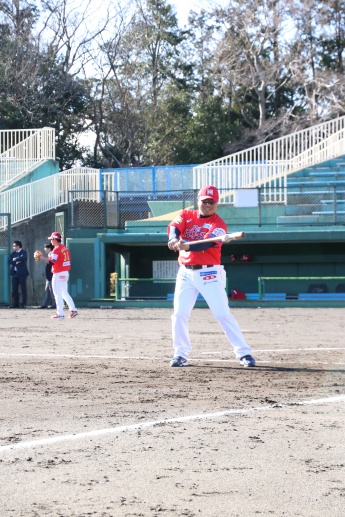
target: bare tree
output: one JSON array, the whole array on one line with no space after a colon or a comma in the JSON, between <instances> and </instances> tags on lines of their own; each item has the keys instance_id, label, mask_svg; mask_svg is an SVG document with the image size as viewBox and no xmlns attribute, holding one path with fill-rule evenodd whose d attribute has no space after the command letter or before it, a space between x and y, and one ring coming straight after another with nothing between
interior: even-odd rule
<instances>
[{"instance_id":1,"label":"bare tree","mask_svg":"<svg viewBox=\"0 0 345 517\"><path fill-rule=\"evenodd\" d=\"M41 23L40 36L46 46L48 52L54 59L61 58L65 71L79 76L83 73L84 75L89 75L88 65L92 60L92 54L97 48L97 40L109 27L113 19L117 12L116 7L116 3L107 5L106 3L102 5L102 11L105 14L100 18L99 11L99 7L91 0L81 3L74 0L42 0L43 11L40 18Z\"/></svg>"},{"instance_id":2,"label":"bare tree","mask_svg":"<svg viewBox=\"0 0 345 517\"><path fill-rule=\"evenodd\" d=\"M344 73L342 59L342 55L345 48L345 42L344 38L345 32L345 2L326 0L328 1L306 0L291 6L291 14L296 21L296 36L292 45L294 53L297 59L291 65L292 85L295 90L300 92L299 98L302 109L309 124L341 115L345 112L344 89Z\"/></svg>"},{"instance_id":3,"label":"bare tree","mask_svg":"<svg viewBox=\"0 0 345 517\"><path fill-rule=\"evenodd\" d=\"M218 71L223 77L228 79L232 92L249 127L255 127L256 123L254 118L246 112L246 104L242 101L254 92L256 96L259 113L258 127L260 131L264 128L267 118L267 104L277 99L278 92L286 85L288 78L288 72L286 62L283 57L284 51L283 26L286 14L285 8L286 2L279 0L272 1L266 0L249 0L244 3L240 2L233 2L225 9L217 9L215 13L223 27L223 33L216 56ZM256 97L251 97L253 102Z\"/></svg>"},{"instance_id":4,"label":"bare tree","mask_svg":"<svg viewBox=\"0 0 345 517\"><path fill-rule=\"evenodd\" d=\"M95 101L91 109L94 129L97 135L93 154L93 160L99 159L98 151L103 155L102 160L107 162L108 166L129 165L140 165L157 161L167 160L167 151L163 149L165 140L170 138L174 131L172 126L166 127L167 112L163 112L170 103L166 101L178 87L181 76L177 47L182 39L177 27L177 20L172 8L165 0L136 0L129 9L118 16L111 35L102 42L95 65L97 69L96 75L100 79L94 82Z\"/></svg>"}]
</instances>

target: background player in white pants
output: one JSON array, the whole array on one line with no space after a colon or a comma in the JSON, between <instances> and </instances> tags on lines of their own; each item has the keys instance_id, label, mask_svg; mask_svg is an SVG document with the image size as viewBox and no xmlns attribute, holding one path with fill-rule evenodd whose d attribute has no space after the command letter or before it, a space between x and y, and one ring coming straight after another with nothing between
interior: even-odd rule
<instances>
[{"instance_id":1,"label":"background player in white pants","mask_svg":"<svg viewBox=\"0 0 345 517\"><path fill-rule=\"evenodd\" d=\"M49 258L40 256L40 259L47 263L52 262L52 271L53 275L52 280L52 286L56 302L57 314L51 317L55 319L64 317L63 306L66 301L70 311L68 318L73 318L77 316L78 312L72 298L69 294L67 289L68 287L69 271L71 268L71 262L70 251L61 241L61 234L57 232L53 232L49 239L54 247L53 251L50 253Z\"/></svg>"},{"instance_id":2,"label":"background player in white pants","mask_svg":"<svg viewBox=\"0 0 345 517\"><path fill-rule=\"evenodd\" d=\"M174 367L185 366L191 349L188 322L199 292L203 296L214 316L219 322L232 345L236 356L244 367L252 367L256 365L250 347L247 343L234 316L230 313L227 295L225 290L226 278L224 267L220 264L222 242L202 243L203 239L224 235L227 231L226 223L216 214L217 205L219 200L219 193L216 187L209 185L200 190L198 196L198 211L182 210L179 214L170 224L168 228L169 240L168 245L169 249L179 252L179 262L180 266L176 282L174 301L174 313L172 317L172 329L174 352L174 356L170 364ZM200 243L189 245L188 241L200 240Z\"/></svg>"}]
</instances>

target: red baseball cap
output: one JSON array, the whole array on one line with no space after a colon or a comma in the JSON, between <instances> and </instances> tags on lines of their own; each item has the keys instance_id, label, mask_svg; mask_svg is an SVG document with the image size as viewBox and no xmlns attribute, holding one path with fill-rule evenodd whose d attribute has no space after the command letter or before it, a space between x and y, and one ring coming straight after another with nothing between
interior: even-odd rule
<instances>
[{"instance_id":1,"label":"red baseball cap","mask_svg":"<svg viewBox=\"0 0 345 517\"><path fill-rule=\"evenodd\" d=\"M48 236L48 240L57 239L57 240L61 240L61 234L57 232L53 232L49 238Z\"/></svg>"},{"instance_id":2,"label":"red baseball cap","mask_svg":"<svg viewBox=\"0 0 345 517\"><path fill-rule=\"evenodd\" d=\"M217 203L218 203L219 199L219 193L217 188L211 185L207 185L209 186L202 187L198 193L198 197L200 200L211 199Z\"/></svg>"}]
</instances>

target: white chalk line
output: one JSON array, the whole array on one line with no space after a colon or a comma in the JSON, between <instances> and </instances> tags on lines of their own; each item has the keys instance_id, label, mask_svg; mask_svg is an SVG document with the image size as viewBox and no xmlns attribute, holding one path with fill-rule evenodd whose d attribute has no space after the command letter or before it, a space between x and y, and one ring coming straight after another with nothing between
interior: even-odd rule
<instances>
[{"instance_id":1,"label":"white chalk line","mask_svg":"<svg viewBox=\"0 0 345 517\"><path fill-rule=\"evenodd\" d=\"M345 350L345 347L326 347L328 348L320 347L304 347L306 348L292 349L256 349L252 352L256 355L263 352L265 353L269 352L278 353L282 352L287 353L291 352L292 353L303 351L330 351ZM211 351L207 352L199 352L200 355L210 355L223 354L228 352L220 351Z\"/></svg>"},{"instance_id":2,"label":"white chalk line","mask_svg":"<svg viewBox=\"0 0 345 517\"><path fill-rule=\"evenodd\" d=\"M303 401L291 404L286 404L271 406L264 406L255 408L241 409L232 409L214 413L199 414L162 420L152 421L97 430L73 434L59 436L55 436L32 441L0 446L0 452L11 451L22 449L28 449L46 445L54 444L63 442L80 440L84 438L91 438L131 431L178 423L190 422L197 420L214 419L231 415L242 415L259 411L267 411L275 409L285 409L292 405L319 405L331 403L345 402L345 395L339 395L337 396Z\"/></svg>"},{"instance_id":3,"label":"white chalk line","mask_svg":"<svg viewBox=\"0 0 345 517\"><path fill-rule=\"evenodd\" d=\"M96 355L90 354L79 355L73 354L44 354L22 353L0 353L0 357L9 358L21 358L52 359L58 360L59 359L85 360L89 359L108 360L120 360L131 361L135 360L146 361L151 361L170 362L171 357L141 356ZM203 358L191 357L187 366L199 362L214 363L235 364L239 365L239 359L216 358L204 357ZM329 365L336 366L345 366L345 357L343 361L315 361L308 359L307 361L304 357L303 363L297 363L300 364L307 362L308 366L315 365L321 365L325 366ZM282 366L286 364L281 361L267 360L257 360L257 350L254 355L256 360L257 366L261 364L266 365L268 361L270 366L277 365ZM295 353L304 352L305 349L292 350L288 349L286 351L276 350L264 350L264 352L285 353ZM344 350L337 348L332 349L308 349L311 351L320 350L329 351ZM203 355L210 355L213 353L203 353ZM219 352L219 354L225 354L225 352ZM296 364L296 360L294 358L294 364Z\"/></svg>"},{"instance_id":4,"label":"white chalk line","mask_svg":"<svg viewBox=\"0 0 345 517\"><path fill-rule=\"evenodd\" d=\"M152 356L143 356L145 355L135 356L107 355L83 354L62 354L48 353L44 354L26 353L0 353L0 357L18 357L41 358L50 358L87 359L92 359L135 360L162 360L166 361L172 358ZM261 353L290 354L304 352L313 352L317 351L324 352L345 351L345 347L329 347L325 348L309 347L293 349L258 349L253 352L256 358ZM209 351L207 352L199 352L199 355L216 355L227 354L230 352L224 351ZM228 362L233 363L239 361L235 359L222 359L218 358L214 359L207 358L207 361ZM201 359L192 357L191 361L203 361L206 359Z\"/></svg>"}]
</instances>

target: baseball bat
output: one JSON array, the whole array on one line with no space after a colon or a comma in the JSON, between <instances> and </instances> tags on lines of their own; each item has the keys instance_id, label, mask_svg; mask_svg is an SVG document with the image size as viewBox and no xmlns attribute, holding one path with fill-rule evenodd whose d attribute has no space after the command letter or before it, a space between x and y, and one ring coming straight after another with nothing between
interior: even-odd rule
<instances>
[{"instance_id":1,"label":"baseball bat","mask_svg":"<svg viewBox=\"0 0 345 517\"><path fill-rule=\"evenodd\" d=\"M183 241L185 242L189 244L189 245L202 243L207 242L215 242L220 241L224 243L230 242L232 240L236 240L245 238L245 232L233 232L235 233L225 234L221 236L204 239L193 241Z\"/></svg>"}]
</instances>

